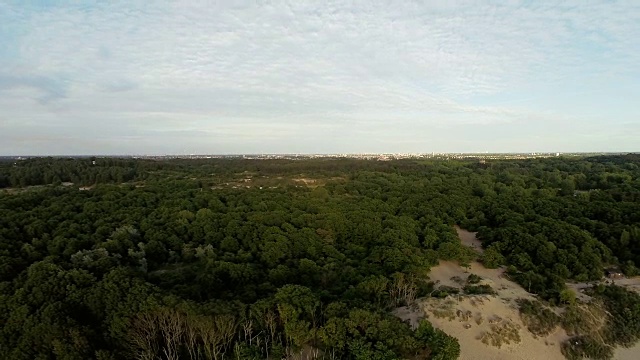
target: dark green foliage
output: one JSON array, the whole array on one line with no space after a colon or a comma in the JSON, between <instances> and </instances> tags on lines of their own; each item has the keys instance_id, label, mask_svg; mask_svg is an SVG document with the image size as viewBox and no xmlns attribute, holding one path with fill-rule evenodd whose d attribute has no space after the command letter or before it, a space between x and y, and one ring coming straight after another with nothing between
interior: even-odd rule
<instances>
[{"instance_id":1,"label":"dark green foliage","mask_svg":"<svg viewBox=\"0 0 640 360\"><path fill-rule=\"evenodd\" d=\"M595 288L594 292L594 296L603 299L606 309L610 315L610 319L606 333L606 341L611 344L620 345L627 347L632 345L640 339L640 294L618 286L600 286Z\"/></svg>"},{"instance_id":2,"label":"dark green foliage","mask_svg":"<svg viewBox=\"0 0 640 360\"><path fill-rule=\"evenodd\" d=\"M456 295L460 293L460 292L459 288L442 285L437 288L437 289L433 291L432 296L435 297L440 298L444 298L450 295Z\"/></svg>"},{"instance_id":3,"label":"dark green foliage","mask_svg":"<svg viewBox=\"0 0 640 360\"><path fill-rule=\"evenodd\" d=\"M580 159L553 158L518 161L470 161L404 160L384 162L347 159L267 160L224 159L162 160L96 158L35 160L0 162L0 358L131 359L131 331L146 317L157 324L179 318L184 329L195 329L198 347L205 347L206 329L234 328L228 343L206 343L227 358L279 358L308 347L346 359L455 358L459 352L456 340L423 324L416 332L387 313L392 306L411 303L416 296L444 296L458 292L425 282L428 269L443 258L467 265L479 256L457 239L453 224L476 230L485 250L480 259L488 267L510 265L508 275L530 290L553 302L572 302L563 292L567 278L582 281L600 279L604 264L618 265L628 274L635 274L640 263L640 160L635 156ZM615 320L611 332L621 345L638 340L637 299L616 290L598 289ZM176 348L182 358L190 358L185 332L181 332ZM465 292L482 293L490 291L470 276ZM314 179L311 187L304 186L303 178Z\"/></svg>"},{"instance_id":4,"label":"dark green foliage","mask_svg":"<svg viewBox=\"0 0 640 360\"><path fill-rule=\"evenodd\" d=\"M431 355L430 359L446 360L457 359L460 354L460 346L456 339L435 328L427 321L423 320L420 323L416 332L416 336L418 340L429 345L429 348L434 349Z\"/></svg>"},{"instance_id":5,"label":"dark green foliage","mask_svg":"<svg viewBox=\"0 0 640 360\"><path fill-rule=\"evenodd\" d=\"M386 313L393 304L408 304L418 295L431 290L424 275L437 260L436 246L424 247L423 232L426 228L436 242L457 240L452 228L439 216L420 217L400 210L400 203L362 194L370 189L386 186L390 197L400 199L400 178L391 174L361 171L341 196L333 192L339 182L314 190L292 187L235 189L231 186L203 191L205 182L234 181L235 174L253 170L250 165L231 161L221 161L235 171L218 168L216 161L197 167L193 163L98 159L95 166L88 160L38 159L7 166L11 178L33 173L22 185L49 183L53 185L0 192L0 324L0 358L24 359L61 357L72 359L106 358L123 359L146 352L145 347L134 341L141 333L154 334L150 351L172 348L185 359L194 346L205 352L262 358L290 354L309 346L347 358L400 358L437 351L438 343L419 342L410 327ZM286 164L263 162L269 170L264 174L284 174L300 171L298 163L289 171ZM209 337L210 329L233 328L223 346ZM101 172L117 174L119 168L135 168L135 177L101 177ZM76 186L66 186L39 177L51 170L63 181L74 181ZM200 174L216 174L217 180L198 180ZM197 339L192 347L186 334L189 330ZM78 190L78 185L96 185L89 190ZM158 338L170 334L175 344ZM337 167L336 173L345 175L345 168ZM330 337L332 330L344 335ZM134 184L119 184L131 180L139 181ZM344 304L341 312L333 304ZM165 330L175 320L179 324Z\"/></svg>"},{"instance_id":6,"label":"dark green foliage","mask_svg":"<svg viewBox=\"0 0 640 360\"><path fill-rule=\"evenodd\" d=\"M463 288L464 293L468 295L493 295L496 293L491 287L491 286L485 284L477 285L472 285L467 284Z\"/></svg>"},{"instance_id":7,"label":"dark green foliage","mask_svg":"<svg viewBox=\"0 0 640 360\"><path fill-rule=\"evenodd\" d=\"M481 277L475 274L469 274L466 280L467 284L471 284L472 285L478 284L482 279Z\"/></svg>"}]
</instances>

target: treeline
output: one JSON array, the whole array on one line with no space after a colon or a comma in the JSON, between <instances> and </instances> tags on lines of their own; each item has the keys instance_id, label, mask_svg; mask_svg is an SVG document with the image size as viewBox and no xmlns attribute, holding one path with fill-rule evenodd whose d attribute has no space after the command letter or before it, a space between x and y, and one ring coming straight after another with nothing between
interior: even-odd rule
<instances>
[{"instance_id":1,"label":"treeline","mask_svg":"<svg viewBox=\"0 0 640 360\"><path fill-rule=\"evenodd\" d=\"M292 175L304 172L309 175L326 177L352 175L360 171L384 172L413 171L422 167L413 161L405 160L390 162L366 161L344 158L326 158L298 160L280 159L266 160L235 158L199 159L125 159L109 157L86 157L82 158L33 158L25 160L0 161L0 188L56 184L70 182L79 185L91 185L109 183L118 183L156 179L163 181L169 178L191 178L195 176L211 179L228 180L238 174L285 175Z\"/></svg>"},{"instance_id":2,"label":"treeline","mask_svg":"<svg viewBox=\"0 0 640 360\"><path fill-rule=\"evenodd\" d=\"M111 158L96 159L92 157L79 159L36 158L32 159L0 163L0 188L11 187L21 187L52 184L57 185L68 182L78 185L91 185L99 183L120 183L144 179L144 175L139 173L141 168L145 168L140 161Z\"/></svg>"}]
</instances>

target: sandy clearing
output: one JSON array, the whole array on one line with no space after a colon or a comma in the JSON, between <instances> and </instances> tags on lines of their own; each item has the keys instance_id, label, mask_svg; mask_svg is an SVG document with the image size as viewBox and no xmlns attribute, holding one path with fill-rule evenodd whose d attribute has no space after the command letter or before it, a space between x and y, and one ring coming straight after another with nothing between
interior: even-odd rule
<instances>
[{"instance_id":1,"label":"sandy clearing","mask_svg":"<svg viewBox=\"0 0 640 360\"><path fill-rule=\"evenodd\" d=\"M420 320L425 319L424 313L419 306L415 306L410 307L404 306L397 308L392 311L392 314L406 322L414 329L418 327Z\"/></svg>"},{"instance_id":2,"label":"sandy clearing","mask_svg":"<svg viewBox=\"0 0 640 360\"><path fill-rule=\"evenodd\" d=\"M456 225L454 227L463 245L467 246L472 248L480 253L483 253L482 243L476 236L477 232L471 232L463 229Z\"/></svg>"},{"instance_id":3,"label":"sandy clearing","mask_svg":"<svg viewBox=\"0 0 640 360\"><path fill-rule=\"evenodd\" d=\"M464 296L441 299L428 298L420 302L422 313L426 313L430 322L436 327L459 339L461 350L460 359L493 360L522 359L530 360L543 359L548 360L565 359L560 350L560 344L568 337L563 329L559 328L549 336L537 338L527 330L520 317L516 300L520 298L534 299L534 296L504 276L504 269L487 269L477 262L472 263L468 270L455 263L446 261L431 269L430 278L434 281L439 281L439 285L445 285L461 288L460 284L450 278L458 277L465 281L470 273L478 275L482 278L481 284L488 284L497 292L497 296ZM520 338L518 342L513 340L508 344L503 344L499 347L482 343L482 337L489 339L498 331ZM405 320L407 315L399 311L397 315Z\"/></svg>"},{"instance_id":4,"label":"sandy clearing","mask_svg":"<svg viewBox=\"0 0 640 360\"><path fill-rule=\"evenodd\" d=\"M482 278L481 284L490 285L496 292L495 296L457 296L444 299L427 298L419 302L419 306L422 310L411 316L410 309L397 309L397 316L412 322L417 321L425 314L433 325L458 339L461 347L460 359L489 360L508 360L512 359L533 360L560 360L565 359L560 350L560 344L569 337L561 327L546 337L536 337L526 329L519 315L517 298L536 299L533 295L507 277L504 268L488 269L478 262L472 262L468 268L463 268L454 262L443 261L431 269L429 276L438 286L443 285L461 288L469 275L473 273ZM463 244L482 252L481 242L476 238L476 233L470 232L456 226L455 229ZM491 342L498 337L508 342L498 345Z\"/></svg>"},{"instance_id":5,"label":"sandy clearing","mask_svg":"<svg viewBox=\"0 0 640 360\"><path fill-rule=\"evenodd\" d=\"M483 279L482 284L490 285L497 293L501 299L510 300L514 301L518 298L534 299L535 297L513 281L509 280L505 273L505 268L493 269L488 269L478 262L471 262L469 269L463 268L454 262L448 261L442 261L436 266L432 268L428 277L439 285L462 287L455 281L451 279L456 276L466 281L467 277L472 273L478 275Z\"/></svg>"},{"instance_id":6,"label":"sandy clearing","mask_svg":"<svg viewBox=\"0 0 640 360\"><path fill-rule=\"evenodd\" d=\"M576 296L577 299L583 302L590 302L592 298L592 297L588 295L583 292L585 288L589 287L591 286L584 283L572 283L566 282L566 286L573 291Z\"/></svg>"},{"instance_id":7,"label":"sandy clearing","mask_svg":"<svg viewBox=\"0 0 640 360\"><path fill-rule=\"evenodd\" d=\"M473 273L482 278L481 284L488 284L497 292L496 296L451 296L444 299L429 298L417 300L417 306L396 308L392 313L415 327L421 319L427 318L434 326L459 339L461 350L460 360L560 360L565 359L560 350L560 344L570 338L565 330L559 327L546 337L537 337L528 331L520 318L516 300L521 298L532 299L536 297L514 282L510 281L504 273L504 269L488 269L478 262L471 263L469 268L464 268L453 262L442 261L436 266L430 269L429 278L436 283L436 287L442 285L461 288L469 275ZM631 360L640 359L640 343L631 348L616 348L613 359L622 360ZM475 237L474 233L455 227L463 243L480 251L480 243ZM630 279L618 280L617 284L636 290L640 281L640 277ZM499 347L491 343L493 339L506 337L496 336L498 332L511 338L508 344L503 342ZM580 292L587 284L566 284L579 294L588 297ZM482 342L483 337L488 344Z\"/></svg>"},{"instance_id":8,"label":"sandy clearing","mask_svg":"<svg viewBox=\"0 0 640 360\"><path fill-rule=\"evenodd\" d=\"M613 358L617 360L635 360L640 359L640 344L636 344L636 345L630 348L621 348L619 347L615 349L614 356Z\"/></svg>"},{"instance_id":9,"label":"sandy clearing","mask_svg":"<svg viewBox=\"0 0 640 360\"><path fill-rule=\"evenodd\" d=\"M453 321L450 317L438 317L433 313L441 309L443 300L434 301L426 301L422 304L429 315L429 321L436 327L455 337L459 340L461 350L460 359L489 360L506 360L511 359L534 360L539 359L560 360L564 359L559 344L568 337L563 329L558 329L547 337L537 338L527 331L518 314L517 310L496 297L475 297L463 297L460 301L453 299L444 300L451 302L449 306L454 315ZM520 339L513 339L499 346L483 343L482 337L490 338L499 331L509 332Z\"/></svg>"}]
</instances>

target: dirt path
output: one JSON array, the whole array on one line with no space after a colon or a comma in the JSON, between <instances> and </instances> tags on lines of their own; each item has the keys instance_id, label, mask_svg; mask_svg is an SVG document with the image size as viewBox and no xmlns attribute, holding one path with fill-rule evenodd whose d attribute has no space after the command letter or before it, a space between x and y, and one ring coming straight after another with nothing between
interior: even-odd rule
<instances>
[{"instance_id":1,"label":"dirt path","mask_svg":"<svg viewBox=\"0 0 640 360\"><path fill-rule=\"evenodd\" d=\"M472 232L465 230L461 228L456 224L454 227L463 245L465 245L472 248L480 253L483 253L482 243L476 236L477 232Z\"/></svg>"},{"instance_id":2,"label":"dirt path","mask_svg":"<svg viewBox=\"0 0 640 360\"><path fill-rule=\"evenodd\" d=\"M567 282L566 284L568 288L573 290L577 298L583 302L587 302L591 301L591 297L583 292L586 289L598 284L603 284L605 285L613 283L616 285L624 287L629 290L634 291L640 293L640 276L635 276L637 277L618 279L614 280L604 279L600 281L590 282L585 282L577 283Z\"/></svg>"}]
</instances>

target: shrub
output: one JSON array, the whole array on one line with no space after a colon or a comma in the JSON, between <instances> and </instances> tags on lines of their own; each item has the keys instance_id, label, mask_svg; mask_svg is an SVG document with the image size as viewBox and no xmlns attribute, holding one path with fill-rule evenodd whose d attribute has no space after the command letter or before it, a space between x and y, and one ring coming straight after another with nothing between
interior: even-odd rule
<instances>
[{"instance_id":1,"label":"shrub","mask_svg":"<svg viewBox=\"0 0 640 360\"><path fill-rule=\"evenodd\" d=\"M530 332L536 336L545 336L552 332L560 323L560 317L549 309L545 307L538 301L533 301L525 299L519 299L518 302L520 315L525 325Z\"/></svg>"},{"instance_id":2,"label":"shrub","mask_svg":"<svg viewBox=\"0 0 640 360\"><path fill-rule=\"evenodd\" d=\"M435 291L434 290L433 296L439 298L444 298L448 296L449 295L454 295L459 294L460 290L458 288L442 285Z\"/></svg>"},{"instance_id":3,"label":"shrub","mask_svg":"<svg viewBox=\"0 0 640 360\"><path fill-rule=\"evenodd\" d=\"M488 285L465 285L463 289L464 293L470 295L483 295L481 294L493 295L497 293Z\"/></svg>"},{"instance_id":4,"label":"shrub","mask_svg":"<svg viewBox=\"0 0 640 360\"><path fill-rule=\"evenodd\" d=\"M475 274L470 274L467 278L467 284L478 284L482 279L481 277Z\"/></svg>"},{"instance_id":5,"label":"shrub","mask_svg":"<svg viewBox=\"0 0 640 360\"><path fill-rule=\"evenodd\" d=\"M567 340L561 346L561 350L564 356L569 360L578 360L586 358L597 360L607 360L613 358L613 347L595 339L589 336L578 336Z\"/></svg>"}]
</instances>

